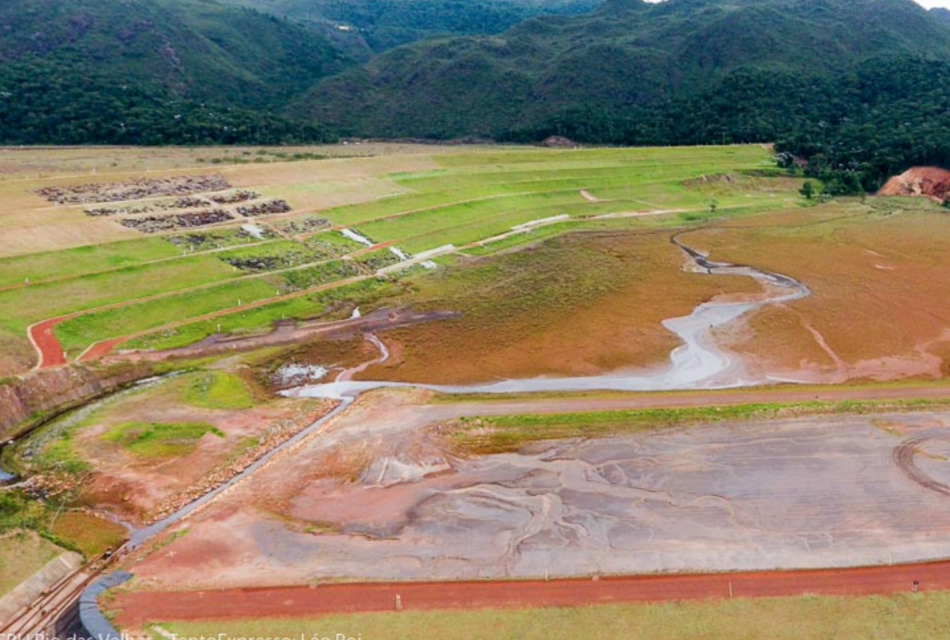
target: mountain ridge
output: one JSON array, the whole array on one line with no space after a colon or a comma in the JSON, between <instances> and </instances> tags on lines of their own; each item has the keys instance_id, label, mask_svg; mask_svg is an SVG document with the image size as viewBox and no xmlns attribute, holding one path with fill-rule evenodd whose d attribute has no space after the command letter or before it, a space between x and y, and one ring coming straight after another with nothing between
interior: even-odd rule
<instances>
[{"instance_id":1,"label":"mountain ridge","mask_svg":"<svg viewBox=\"0 0 950 640\"><path fill-rule=\"evenodd\" d=\"M610 0L590 14L576 17L538 17L520 24L498 36L437 39L400 47L363 66L323 81L289 112L333 123L349 134L451 138L466 135L499 136L511 130L535 125L563 111L593 102L615 110L692 96L711 88L734 71L747 68L813 76L830 76L852 69L863 60L884 54L950 60L950 29L910 0L670 0L655 5L635 0Z\"/></svg>"}]
</instances>

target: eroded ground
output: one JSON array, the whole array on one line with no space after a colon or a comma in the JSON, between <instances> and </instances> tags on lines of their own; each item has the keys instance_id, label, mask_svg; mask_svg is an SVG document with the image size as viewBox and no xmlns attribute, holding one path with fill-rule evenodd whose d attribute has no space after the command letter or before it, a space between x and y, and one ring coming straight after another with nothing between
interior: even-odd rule
<instances>
[{"instance_id":1,"label":"eroded ground","mask_svg":"<svg viewBox=\"0 0 950 640\"><path fill-rule=\"evenodd\" d=\"M865 416L821 416L655 430L594 440L566 440L528 445L516 453L475 457L460 454L442 432L428 427L462 415L557 409L558 403L425 404L418 392L388 391L369 394L317 435L190 520L174 541L131 565L140 588L193 589L302 583L341 579L445 579L695 570L708 571L862 565L948 556L950 516L946 509L950 479L950 418L940 410Z\"/></svg>"},{"instance_id":2,"label":"eroded ground","mask_svg":"<svg viewBox=\"0 0 950 640\"><path fill-rule=\"evenodd\" d=\"M134 526L160 518L227 480L268 450L313 423L332 409L333 402L267 398L266 392L228 370L211 370L166 377L106 398L45 427L17 446L15 460L25 474L33 474L28 484L66 499L67 503L108 513Z\"/></svg>"},{"instance_id":3,"label":"eroded ground","mask_svg":"<svg viewBox=\"0 0 950 640\"><path fill-rule=\"evenodd\" d=\"M950 308L945 302L950 294L950 256L935 239L950 232L950 217L945 210L921 201L877 199L870 204L830 205L739 221L730 221L685 235L685 240L723 260L754 264L760 268L787 274L807 284L814 295L796 303L766 308L721 336L732 350L775 378L836 383L851 379L896 379L908 377L943 377L950 373Z\"/></svg>"}]
</instances>

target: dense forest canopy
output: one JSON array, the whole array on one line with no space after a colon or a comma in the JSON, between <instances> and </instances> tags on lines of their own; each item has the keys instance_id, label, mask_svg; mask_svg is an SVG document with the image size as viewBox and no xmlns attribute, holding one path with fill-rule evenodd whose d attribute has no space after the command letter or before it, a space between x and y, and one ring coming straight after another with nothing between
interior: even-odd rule
<instances>
[{"instance_id":1,"label":"dense forest canopy","mask_svg":"<svg viewBox=\"0 0 950 640\"><path fill-rule=\"evenodd\" d=\"M269 142L327 138L326 129L318 124L293 122L279 113L284 104L322 79L356 63L325 39L306 29L257 12L194 0L9 0L0 4L0 139L8 143L190 143Z\"/></svg>"},{"instance_id":2,"label":"dense forest canopy","mask_svg":"<svg viewBox=\"0 0 950 640\"><path fill-rule=\"evenodd\" d=\"M601 0L223 0L229 3L253 8L298 21L330 37L343 49L364 60L375 54L403 45L435 36L458 35L495 34L529 18L541 15L573 15L590 11L600 4Z\"/></svg>"},{"instance_id":3,"label":"dense forest canopy","mask_svg":"<svg viewBox=\"0 0 950 640\"><path fill-rule=\"evenodd\" d=\"M204 144L323 142L345 136L446 139L473 137L533 143L555 134L589 144L693 144L774 142L787 163L803 158L810 174L824 179L832 193L875 189L886 177L915 164L950 165L946 131L950 121L950 11L926 11L911 0L670 0L656 5L637 0L610 0L586 14L573 15L598 4L595 0L231 0L260 10L203 0L9 0L0 5L0 138L5 143ZM523 20L500 35L438 37L396 47L360 65L351 53L353 46L313 26L354 27L370 51L436 33L488 33L534 13L561 13Z\"/></svg>"}]
</instances>

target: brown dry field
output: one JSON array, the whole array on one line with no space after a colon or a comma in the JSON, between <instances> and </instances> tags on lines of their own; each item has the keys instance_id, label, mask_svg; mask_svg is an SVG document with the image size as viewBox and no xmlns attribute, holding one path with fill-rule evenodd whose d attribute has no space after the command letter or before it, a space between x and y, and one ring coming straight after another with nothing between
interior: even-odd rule
<instances>
[{"instance_id":1,"label":"brown dry field","mask_svg":"<svg viewBox=\"0 0 950 640\"><path fill-rule=\"evenodd\" d=\"M779 378L833 383L853 379L879 380L950 375L950 305L950 255L937 239L950 234L950 214L923 201L877 200L868 205L853 202L727 222L684 235L683 240L719 259L748 264L794 277L811 287L813 296L791 304L768 308L736 325L724 337L728 346Z\"/></svg>"},{"instance_id":2,"label":"brown dry field","mask_svg":"<svg viewBox=\"0 0 950 640\"><path fill-rule=\"evenodd\" d=\"M269 162L278 159L278 155L311 154L332 158L365 157L383 155L431 154L451 151L453 147L447 146L398 143L360 143L346 144L295 146L157 147L115 146L0 147L0 181L85 174L92 175L114 171L117 166L132 171L148 172L158 170L187 168L209 164L213 160L222 165L233 164L237 161L254 161L258 156Z\"/></svg>"},{"instance_id":3,"label":"brown dry field","mask_svg":"<svg viewBox=\"0 0 950 640\"><path fill-rule=\"evenodd\" d=\"M173 150L156 156L154 166L150 161L152 150L119 149L121 172L111 168L100 172L95 164L96 150L80 149L50 150L28 149L47 169L44 174L51 177L24 177L23 168L31 166L28 160L9 150L4 150L4 165L11 165L0 171L0 258L33 253L39 249L49 251L146 236L106 218L90 218L83 213L84 206L53 205L33 192L44 186L70 186L182 175L222 174L234 187L253 189L265 195L286 198L296 212L319 210L373 200L405 191L385 175L391 173L432 169L436 166L434 156L438 153L449 153L454 148L401 145L369 145L362 150L377 155L257 164L197 164L196 157L212 157L225 151L214 149ZM93 169L86 168L73 175L68 172L75 164L85 167L89 162ZM146 169L131 168L144 162ZM99 153L108 154L114 151L103 149ZM346 151L355 147L339 147Z\"/></svg>"},{"instance_id":4,"label":"brown dry field","mask_svg":"<svg viewBox=\"0 0 950 640\"><path fill-rule=\"evenodd\" d=\"M368 369L360 378L461 385L500 378L522 378L549 375L591 375L625 368L646 367L664 363L679 341L660 324L666 319L690 314L697 305L722 294L758 293L762 288L750 279L687 273L685 255L669 241L672 230L653 232L580 232L548 241L538 246L492 258L470 259L456 268L416 281L418 291L404 301L416 308L448 309L463 312L461 319L394 330L384 335L393 355L388 363Z\"/></svg>"}]
</instances>

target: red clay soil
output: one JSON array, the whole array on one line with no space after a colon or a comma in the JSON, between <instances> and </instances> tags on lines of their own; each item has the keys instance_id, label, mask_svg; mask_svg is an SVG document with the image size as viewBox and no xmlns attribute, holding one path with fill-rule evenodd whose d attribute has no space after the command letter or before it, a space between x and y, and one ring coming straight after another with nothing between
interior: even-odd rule
<instances>
[{"instance_id":1,"label":"red clay soil","mask_svg":"<svg viewBox=\"0 0 950 640\"><path fill-rule=\"evenodd\" d=\"M394 611L397 594L405 610L427 610L552 607L572 607L629 602L650 602L711 599L798 596L809 594L832 595L876 595L910 591L917 580L921 591L950 589L950 561L922 564L848 569L623 577L586 580L455 582L333 585L190 592L135 592L118 594L111 608L119 612L117 621L122 629L138 628L150 621L183 621L309 617L322 615Z\"/></svg>"},{"instance_id":2,"label":"red clay soil","mask_svg":"<svg viewBox=\"0 0 950 640\"><path fill-rule=\"evenodd\" d=\"M889 196L905 196L926 197L941 203L950 198L950 171L935 167L915 167L898 176L891 178L879 192L878 195Z\"/></svg>"},{"instance_id":3,"label":"red clay soil","mask_svg":"<svg viewBox=\"0 0 950 640\"><path fill-rule=\"evenodd\" d=\"M107 356L118 346L128 341L128 337L123 337L102 341L95 344L85 351L78 359L79 362L89 362L98 360Z\"/></svg>"},{"instance_id":4,"label":"red clay soil","mask_svg":"<svg viewBox=\"0 0 950 640\"><path fill-rule=\"evenodd\" d=\"M55 327L64 322L77 316L69 315L48 320L32 325L29 329L29 336L37 351L39 360L35 368L39 369L62 366L66 364L62 346L54 333Z\"/></svg>"}]
</instances>

